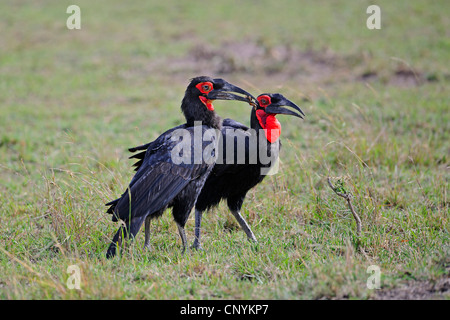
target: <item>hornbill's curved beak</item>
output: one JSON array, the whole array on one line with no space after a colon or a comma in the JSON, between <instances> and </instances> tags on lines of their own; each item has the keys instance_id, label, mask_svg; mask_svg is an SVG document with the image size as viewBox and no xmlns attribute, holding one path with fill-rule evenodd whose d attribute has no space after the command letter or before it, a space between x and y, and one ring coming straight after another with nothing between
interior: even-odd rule
<instances>
[{"instance_id":1,"label":"hornbill's curved beak","mask_svg":"<svg viewBox=\"0 0 450 320\"><path fill-rule=\"evenodd\" d=\"M305 114L303 112L296 104L285 98L281 100L266 107L264 111L268 114L282 114L291 115L304 119ZM282 107L284 106L292 107L292 108L299 112L300 113L297 113L289 109Z\"/></svg>"},{"instance_id":2,"label":"hornbill's curved beak","mask_svg":"<svg viewBox=\"0 0 450 320\"><path fill-rule=\"evenodd\" d=\"M252 95L244 90L222 79L218 78L219 79L214 79L214 89L208 93L207 98L211 100L235 100L248 102L250 104L257 100ZM237 95L232 93L238 93L244 95L244 96Z\"/></svg>"}]
</instances>

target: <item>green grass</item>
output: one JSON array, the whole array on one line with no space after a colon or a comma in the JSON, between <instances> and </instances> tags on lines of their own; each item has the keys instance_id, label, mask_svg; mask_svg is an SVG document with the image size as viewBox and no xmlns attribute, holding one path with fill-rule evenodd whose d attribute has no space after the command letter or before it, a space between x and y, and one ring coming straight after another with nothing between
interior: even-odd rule
<instances>
[{"instance_id":1,"label":"green grass","mask_svg":"<svg viewBox=\"0 0 450 320\"><path fill-rule=\"evenodd\" d=\"M376 298L379 291L366 288L368 265L380 266L382 290L391 290L411 281L434 283L449 275L449 177L450 135L449 96L450 20L444 13L447 1L411 1L400 3L377 1L382 11L382 30L370 31L366 27L368 1L320 1L313 4L269 0L254 2L226 1L173 3L169 1L149 1L140 3L76 1L82 12L82 30L72 31L65 28L67 3L3 1L0 5L0 157L0 299L259 299ZM105 260L105 250L117 227L105 213L104 203L120 195L133 175L127 148L151 141L165 130L183 122L179 106L189 79L202 73L223 77L255 94L277 91L299 104L308 116L304 121L281 116L283 146L279 174L268 177L248 195L242 211L259 241L257 245L248 242L224 204L203 217L203 251L181 255L181 242L170 212L152 224L152 252L143 251L143 232L128 249L115 259ZM327 176L343 178L345 189L354 195L353 203L363 222L362 239L355 238L355 223L344 201L333 193L326 183ZM218 114L248 123L249 109L243 105L224 101L215 103ZM77 264L82 270L81 290L67 289L67 266ZM253 60L240 60L239 54L233 54L233 44L245 49L246 42L264 52ZM192 214L186 226L189 242L193 241L194 222ZM363 81L364 74L375 75Z\"/></svg>"}]
</instances>

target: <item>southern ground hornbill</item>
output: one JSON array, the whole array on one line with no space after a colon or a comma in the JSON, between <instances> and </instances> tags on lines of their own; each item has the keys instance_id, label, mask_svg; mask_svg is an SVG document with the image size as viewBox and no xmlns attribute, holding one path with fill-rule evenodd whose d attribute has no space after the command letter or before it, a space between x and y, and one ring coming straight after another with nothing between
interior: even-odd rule
<instances>
[{"instance_id":1,"label":"southern ground hornbill","mask_svg":"<svg viewBox=\"0 0 450 320\"><path fill-rule=\"evenodd\" d=\"M222 148L211 174L207 178L195 205L195 237L193 248L201 249L200 236L202 212L217 206L222 199L226 199L228 207L246 234L249 240L256 241L255 237L247 223L240 213L241 208L247 192L263 180L269 169L277 160L281 144L279 138L281 131L281 126L276 118L276 114L286 114L303 118L304 114L300 108L280 94L262 94L257 97L257 102L251 112L250 121L251 129L231 119L224 119L222 127ZM145 150L130 157L140 159L134 166L140 167ZM129 149L130 153L148 148L148 144ZM283 107L285 106L291 107L300 113L298 113ZM227 149L231 145L233 154L227 153ZM145 234L149 232L146 225Z\"/></svg>"},{"instance_id":2,"label":"southern ground hornbill","mask_svg":"<svg viewBox=\"0 0 450 320\"><path fill-rule=\"evenodd\" d=\"M249 240L256 241L255 237L247 223L240 213L247 192L261 182L278 159L279 152L281 145L279 138L281 131L281 125L276 118L276 114L286 114L303 118L304 114L300 108L280 94L262 94L257 97L257 105L251 110L250 123L251 129L229 118L223 121L222 132L223 142L222 155L218 155L220 160L215 165L212 172L208 177L198 198L195 207L195 238L193 247L197 249L201 248L200 236L202 212L217 206L222 199L226 199L228 207L246 234ZM243 131L249 135L245 140L245 153L240 156L237 131ZM227 142L232 139L235 152L234 157L227 157ZM283 106L291 107L300 113L292 111Z\"/></svg>"},{"instance_id":3,"label":"southern ground hornbill","mask_svg":"<svg viewBox=\"0 0 450 320\"><path fill-rule=\"evenodd\" d=\"M251 95L242 89L231 84L222 79L213 79L209 77L199 77L192 79L186 90L181 106L182 111L186 119L186 124L168 130L152 142L146 145L147 149L141 156L139 166L127 189L120 198L106 204L109 208L107 212L113 214L112 221L122 220L123 224L116 233L107 251L107 258L113 257L116 253L117 246L126 238L134 237L145 220L147 230L151 219L161 216L166 208L172 208L172 213L178 228L183 245L183 252L186 247L186 238L184 230L184 226L207 177L213 168L215 160L214 147L219 139L213 136L208 140L203 138L207 130L214 129L221 129L221 120L214 111L212 101L216 99L249 101ZM180 146L180 136L176 136L177 129L182 129L183 137L188 139L181 139L189 142L182 151L185 161L174 161L174 156L181 154L175 149ZM149 234L147 231L145 242L148 247ZM243 94L246 98L230 93L232 92ZM204 150L209 147L210 154Z\"/></svg>"}]
</instances>

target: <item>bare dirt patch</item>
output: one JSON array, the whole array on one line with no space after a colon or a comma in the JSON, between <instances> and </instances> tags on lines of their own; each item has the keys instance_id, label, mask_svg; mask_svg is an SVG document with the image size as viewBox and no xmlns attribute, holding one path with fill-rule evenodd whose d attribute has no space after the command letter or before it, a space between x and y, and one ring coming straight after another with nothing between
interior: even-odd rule
<instances>
[{"instance_id":1,"label":"bare dirt patch","mask_svg":"<svg viewBox=\"0 0 450 320\"><path fill-rule=\"evenodd\" d=\"M288 80L303 83L322 83L331 81L335 79L351 79L344 59L328 51L319 52L309 51L300 51L288 45L282 45L270 47L258 42L226 42L218 47L214 47L204 44L196 44L184 57L172 58L166 65L169 73L187 72L223 75L234 74L250 74L256 77L269 77L273 80Z\"/></svg>"},{"instance_id":2,"label":"bare dirt patch","mask_svg":"<svg viewBox=\"0 0 450 320\"><path fill-rule=\"evenodd\" d=\"M348 55L339 55L329 50L309 50L303 51L288 44L270 46L260 41L232 42L224 42L216 47L193 39L192 48L184 55L180 57L163 57L155 61L150 62L147 66L147 71L167 73L174 77L180 75L184 79L186 74L205 74L223 76L233 74L233 76L250 75L259 79L270 78L272 83L277 82L282 83L286 81L298 83L300 85L323 85L359 81L368 82L380 80L388 85L403 87L409 87L418 86L428 81L437 81L436 77L426 77L422 72L399 66L390 70L367 70L367 57L358 54Z\"/></svg>"},{"instance_id":3,"label":"bare dirt patch","mask_svg":"<svg viewBox=\"0 0 450 320\"><path fill-rule=\"evenodd\" d=\"M402 286L395 288L391 289L387 289L377 290L375 296L371 299L384 300L411 300L450 299L450 276L438 279L434 282L430 281L409 281L405 282Z\"/></svg>"}]
</instances>

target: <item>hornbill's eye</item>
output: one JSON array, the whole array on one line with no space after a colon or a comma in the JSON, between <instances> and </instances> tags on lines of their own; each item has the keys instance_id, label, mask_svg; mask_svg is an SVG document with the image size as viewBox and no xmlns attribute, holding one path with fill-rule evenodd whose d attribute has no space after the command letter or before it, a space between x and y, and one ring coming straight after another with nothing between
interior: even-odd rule
<instances>
[{"instance_id":1,"label":"hornbill's eye","mask_svg":"<svg viewBox=\"0 0 450 320\"><path fill-rule=\"evenodd\" d=\"M259 96L257 99L259 103L262 107L266 107L271 104L271 100L269 96L265 95L261 95L263 96Z\"/></svg>"},{"instance_id":2,"label":"hornbill's eye","mask_svg":"<svg viewBox=\"0 0 450 320\"><path fill-rule=\"evenodd\" d=\"M196 87L201 93L206 94L210 92L213 88L213 86L211 82L203 82L198 84L197 83Z\"/></svg>"}]
</instances>

